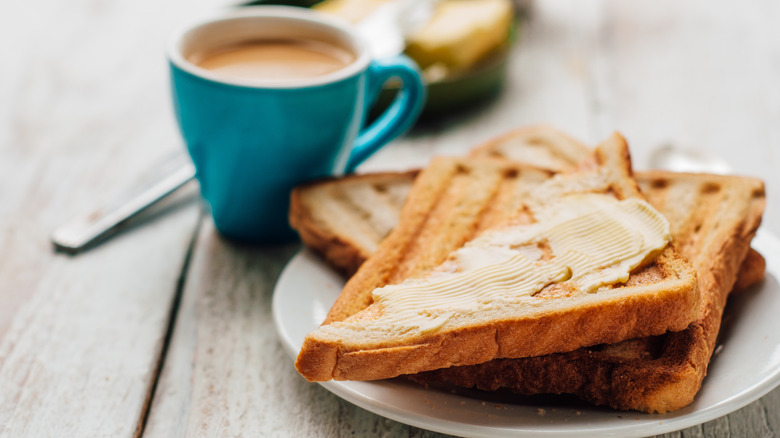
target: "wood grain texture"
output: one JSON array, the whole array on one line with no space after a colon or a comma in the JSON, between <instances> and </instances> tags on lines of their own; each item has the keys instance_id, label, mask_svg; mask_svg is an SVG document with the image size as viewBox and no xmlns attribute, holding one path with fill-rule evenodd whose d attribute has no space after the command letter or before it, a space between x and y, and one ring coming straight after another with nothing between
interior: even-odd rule
<instances>
[{"instance_id":1,"label":"wood grain texture","mask_svg":"<svg viewBox=\"0 0 780 438\"><path fill-rule=\"evenodd\" d=\"M300 390L284 391L300 379L295 371L286 366L290 361L277 341L271 314L272 285L289 258L298 249L297 245L263 248L243 247L232 244L218 237L209 219L200 232L178 315L170 349L168 353L145 436L213 436L234 435L259 436L284 432L289 424L289 417L278 412L282 407L304 406L297 398ZM317 413L300 410L299 414L316 417ZM293 432L291 436L303 436Z\"/></svg>"},{"instance_id":2,"label":"wood grain texture","mask_svg":"<svg viewBox=\"0 0 780 438\"><path fill-rule=\"evenodd\" d=\"M776 122L780 117L780 62L780 36L772 23L780 18L780 4L772 1L756 1L734 8L725 3L697 1L682 2L642 0L628 3L610 0L603 3L604 17L599 30L603 43L599 50L602 67L598 73L601 92L594 103L604 114L604 123L598 127L599 136L604 136L616 129L621 131L629 140L637 167L646 167L652 150L658 146L667 143L718 155L731 165L735 173L755 176L764 179L769 198L763 224L775 233L780 232L780 204L775 196L780 190L780 177L774 168L780 156L780 127Z\"/></svg>"},{"instance_id":3,"label":"wood grain texture","mask_svg":"<svg viewBox=\"0 0 780 438\"><path fill-rule=\"evenodd\" d=\"M306 382L294 369L292 360L279 344L271 315L273 284L287 261L299 248L298 244L270 247L244 247L225 241L217 235L212 222L207 219L200 233L170 347L145 432L144 437L225 436L312 436L346 437L351 436L393 436L432 437L441 435L406 426L355 407L315 385Z\"/></svg>"},{"instance_id":4,"label":"wood grain texture","mask_svg":"<svg viewBox=\"0 0 780 438\"><path fill-rule=\"evenodd\" d=\"M107 199L140 175L145 167L179 146L169 103L161 42L175 9L156 7L159 15L149 14L155 2L60 2L43 0L30 2L6 2L0 5L0 30L2 61L0 72L0 284L0 436L105 436L128 437L135 435L156 372L174 291L200 211L191 193L177 197L134 223L138 227L77 258L54 253L47 237L53 228L72 216L84 213L99 201Z\"/></svg>"}]
</instances>

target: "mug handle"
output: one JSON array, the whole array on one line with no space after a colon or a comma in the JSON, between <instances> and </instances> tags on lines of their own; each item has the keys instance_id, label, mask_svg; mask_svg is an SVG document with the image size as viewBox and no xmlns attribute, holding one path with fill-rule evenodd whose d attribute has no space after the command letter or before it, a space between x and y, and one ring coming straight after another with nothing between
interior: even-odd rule
<instances>
[{"instance_id":1,"label":"mug handle","mask_svg":"<svg viewBox=\"0 0 780 438\"><path fill-rule=\"evenodd\" d=\"M358 135L349 157L345 171L350 174L355 168L383 146L408 130L417 118L425 100L426 92L422 76L416 64L403 54L393 57L373 61L367 70L368 80L367 105L372 101L371 96L377 96L386 82L391 79L398 78L402 83L400 90L391 104L382 115Z\"/></svg>"}]
</instances>

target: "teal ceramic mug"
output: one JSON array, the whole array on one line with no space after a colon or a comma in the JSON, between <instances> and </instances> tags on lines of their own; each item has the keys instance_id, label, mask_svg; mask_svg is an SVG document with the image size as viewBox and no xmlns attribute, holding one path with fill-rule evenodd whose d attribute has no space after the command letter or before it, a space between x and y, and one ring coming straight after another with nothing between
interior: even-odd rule
<instances>
[{"instance_id":1,"label":"teal ceramic mug","mask_svg":"<svg viewBox=\"0 0 780 438\"><path fill-rule=\"evenodd\" d=\"M302 8L259 6L238 9L197 23L175 34L168 47L175 113L188 150L195 166L203 197L209 206L217 229L226 237L257 243L272 243L290 240L295 236L287 221L290 191L296 185L312 179L351 172L370 155L408 129L416 119L424 102L425 88L417 67L403 56L379 60L370 59L369 50L346 24ZM190 60L193 54L206 52L242 42L304 38L336 44L352 53L354 60L341 69L318 77L281 82L227 77L200 67ZM399 79L403 85L396 101L368 127L363 126L372 102L385 82L391 79Z\"/></svg>"}]
</instances>

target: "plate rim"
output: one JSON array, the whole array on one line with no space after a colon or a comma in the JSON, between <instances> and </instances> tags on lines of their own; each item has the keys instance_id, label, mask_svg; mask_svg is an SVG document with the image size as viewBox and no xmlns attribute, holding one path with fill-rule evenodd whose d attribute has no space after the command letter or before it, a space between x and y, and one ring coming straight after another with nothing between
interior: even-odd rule
<instances>
[{"instance_id":1,"label":"plate rim","mask_svg":"<svg viewBox=\"0 0 780 438\"><path fill-rule=\"evenodd\" d=\"M423 413L415 413L401 412L398 406L387 403L381 403L350 387L351 382L329 381L319 383L322 387L344 400L375 414L412 426L436 432L462 436L513 436L521 433L527 436L562 437L580 436L586 429L547 429L535 427L531 428L500 428L488 427L432 417ZM640 424L632 424L625 421L622 425L613 423L603 427L591 425L586 431L590 433L599 433L605 436L645 436L649 434L661 434L679 430L716 419L738 410L759 399L780 385L780 366L753 384L739 390L737 394L700 410L680 415L674 412L666 414L652 414L630 411L631 415L653 415L658 420ZM297 350L289 336L280 311L281 294L277 292L295 267L305 257L314 257L321 266L335 273L325 262L320 259L309 249L304 247L286 265L275 284L272 301L272 314L280 342L287 353L294 360L297 355ZM760 251L766 260L766 273L780 280L780 239L770 232L760 228L751 244L760 247ZM765 287L763 283L753 287L761 288Z\"/></svg>"}]
</instances>

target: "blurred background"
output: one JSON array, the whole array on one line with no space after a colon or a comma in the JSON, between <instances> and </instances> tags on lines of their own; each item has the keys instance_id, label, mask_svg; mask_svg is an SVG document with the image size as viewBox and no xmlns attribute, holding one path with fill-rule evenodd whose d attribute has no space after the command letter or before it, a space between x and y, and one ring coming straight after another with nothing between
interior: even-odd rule
<instances>
[{"instance_id":1,"label":"blurred background","mask_svg":"<svg viewBox=\"0 0 780 438\"><path fill-rule=\"evenodd\" d=\"M703 1L575 1L446 0L435 2L427 21L407 28L405 52L421 65L430 84L430 99L421 127L428 145L408 142L410 149L431 148L430 153L461 151L485 139L515 127L540 122L552 124L593 145L616 128L630 140L637 167L645 167L652 148L668 143L709 151L728 160L737 173L762 175L772 188L777 182L774 172L764 171L760 163L772 161L780 144L776 121L780 111L780 91L777 84L780 39L770 23L780 15L774 2L757 0L736 6L726 2L719 6ZM170 108L164 45L171 31L194 18L235 3L207 0L136 3L89 1L61 4L42 0L28 4L2 5L3 54L0 144L6 157L23 154L28 158L57 158L60 168L44 173L64 175L74 172L98 172L109 162L139 163L140 168L125 165L99 186L110 192L169 152L181 147ZM387 2L380 0L326 0L320 3L302 0L302 4L359 23ZM403 162L404 147L388 148L364 167L375 170L378 162ZM84 200L100 198L100 193L89 193L88 184L77 178L70 192L86 193ZM72 196L63 212L79 211L81 196ZM773 223L778 208L770 202L768 220ZM4 166L17 166L7 158ZM15 190L7 199L22 195Z\"/></svg>"}]
</instances>

